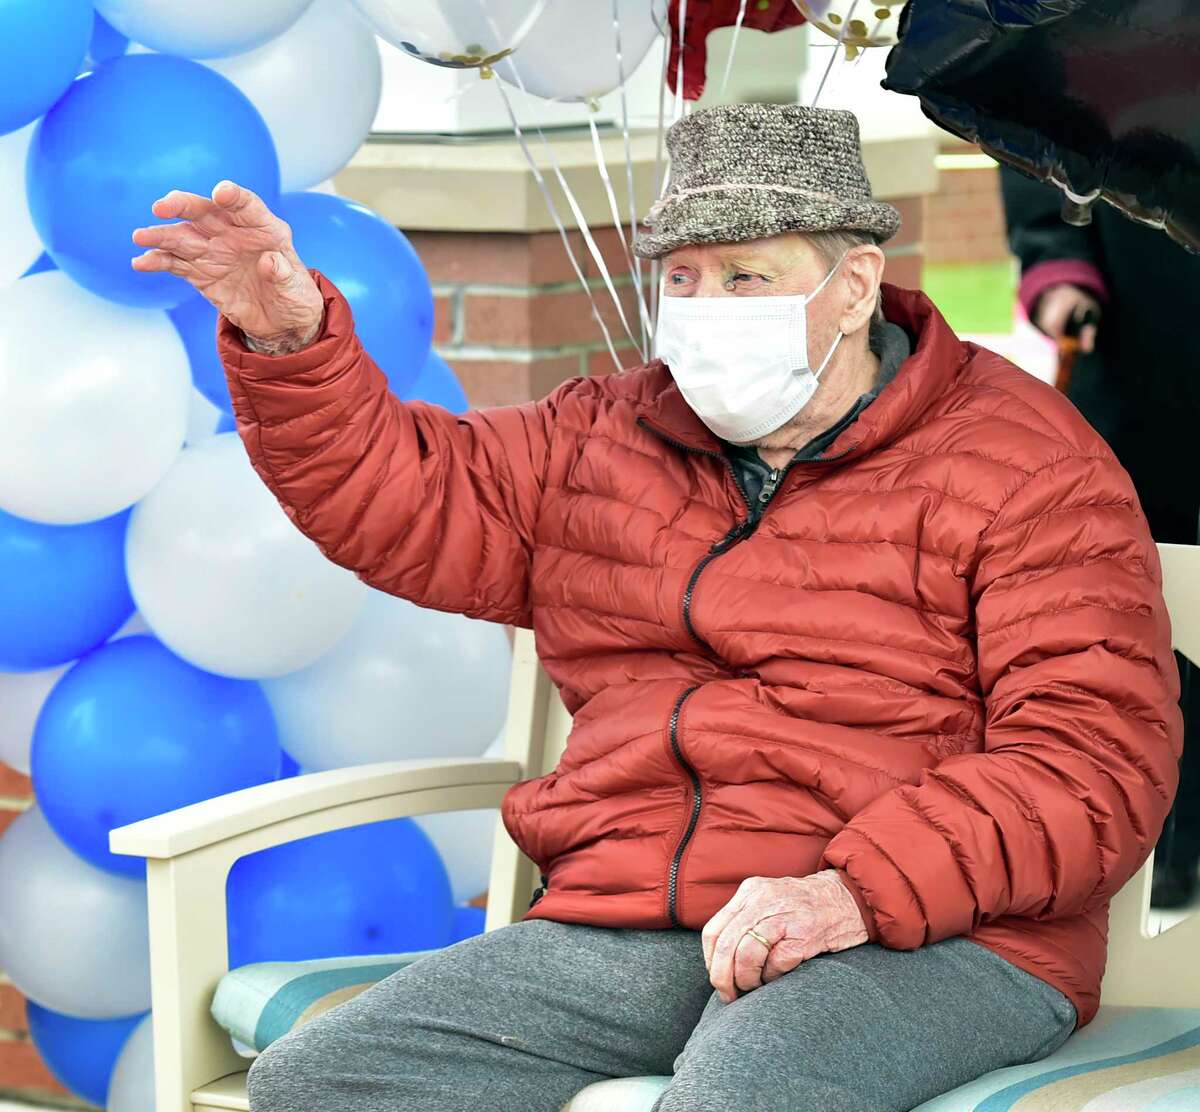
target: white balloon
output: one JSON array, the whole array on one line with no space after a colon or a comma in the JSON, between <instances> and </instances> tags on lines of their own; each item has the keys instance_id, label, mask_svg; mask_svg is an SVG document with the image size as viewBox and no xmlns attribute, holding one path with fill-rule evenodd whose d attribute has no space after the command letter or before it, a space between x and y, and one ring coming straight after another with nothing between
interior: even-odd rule
<instances>
[{"instance_id":1,"label":"white balloon","mask_svg":"<svg viewBox=\"0 0 1200 1112\"><path fill-rule=\"evenodd\" d=\"M151 1007L146 882L106 872L80 859L59 840L36 805L19 816L0 837L0 966L25 995L47 1008L75 1017L102 1019L133 1015Z\"/></svg>"},{"instance_id":2,"label":"white balloon","mask_svg":"<svg viewBox=\"0 0 1200 1112\"><path fill-rule=\"evenodd\" d=\"M338 645L309 668L262 684L276 716L281 745L305 768L319 770L404 758L478 756L504 722L512 654L502 626L418 606L378 591L371 591L357 622Z\"/></svg>"},{"instance_id":3,"label":"white balloon","mask_svg":"<svg viewBox=\"0 0 1200 1112\"><path fill-rule=\"evenodd\" d=\"M317 0L285 33L253 51L206 63L233 83L248 97L266 121L279 155L283 191L300 191L324 180L345 166L364 142L379 108L382 86L382 65L376 36L346 0Z\"/></svg>"},{"instance_id":4,"label":"white balloon","mask_svg":"<svg viewBox=\"0 0 1200 1112\"><path fill-rule=\"evenodd\" d=\"M142 498L168 470L183 446L191 385L190 365L185 347L166 312L120 305L85 290L60 271L46 271L23 279L0 292L0 504L0 508L27 519L54 524L79 524L115 514Z\"/></svg>"},{"instance_id":5,"label":"white balloon","mask_svg":"<svg viewBox=\"0 0 1200 1112\"><path fill-rule=\"evenodd\" d=\"M193 386L189 398L189 406L185 439L186 445L190 446L214 435L223 414L206 396Z\"/></svg>"},{"instance_id":6,"label":"white balloon","mask_svg":"<svg viewBox=\"0 0 1200 1112\"><path fill-rule=\"evenodd\" d=\"M495 65L496 73L505 81L544 98L568 101L583 101L614 91L635 72L660 34L651 0L617 0L620 31L621 65L617 63L617 39L613 18L613 0L560 0L549 5L512 56Z\"/></svg>"},{"instance_id":7,"label":"white balloon","mask_svg":"<svg viewBox=\"0 0 1200 1112\"><path fill-rule=\"evenodd\" d=\"M475 68L493 63L516 47L529 31L546 5L546 0L353 0L357 7L378 35L414 57L447 68Z\"/></svg>"},{"instance_id":8,"label":"white balloon","mask_svg":"<svg viewBox=\"0 0 1200 1112\"><path fill-rule=\"evenodd\" d=\"M126 564L132 592L139 609L157 636L178 655L207 671L238 678L276 677L309 665L337 643L356 620L368 590L352 571L332 563L293 523L253 469L237 433L223 433L185 449L167 476L134 508L127 537Z\"/></svg>"},{"instance_id":9,"label":"white balloon","mask_svg":"<svg viewBox=\"0 0 1200 1112\"><path fill-rule=\"evenodd\" d=\"M0 289L20 278L43 252L43 245L33 224L26 200L25 170L29 144L38 121L33 122L15 131L0 135L0 197L3 207L3 215L0 219Z\"/></svg>"},{"instance_id":10,"label":"white balloon","mask_svg":"<svg viewBox=\"0 0 1200 1112\"><path fill-rule=\"evenodd\" d=\"M153 1016L148 1014L135 1028L126 1041L116 1061L109 1083L106 1106L107 1112L155 1112L155 1076L153 1050Z\"/></svg>"},{"instance_id":11,"label":"white balloon","mask_svg":"<svg viewBox=\"0 0 1200 1112\"><path fill-rule=\"evenodd\" d=\"M96 0L96 10L122 34L157 51L192 58L221 57L253 49L281 34L301 15L313 0L128 0Z\"/></svg>"},{"instance_id":12,"label":"white balloon","mask_svg":"<svg viewBox=\"0 0 1200 1112\"><path fill-rule=\"evenodd\" d=\"M153 635L153 631L140 613L135 611L121 628L109 638L109 642L126 637L146 634Z\"/></svg>"},{"instance_id":13,"label":"white balloon","mask_svg":"<svg viewBox=\"0 0 1200 1112\"><path fill-rule=\"evenodd\" d=\"M37 717L50 691L61 676L72 666L73 662L61 666L41 671L17 673L0 673L0 742L0 761L26 776L30 775L30 755L33 732Z\"/></svg>"},{"instance_id":14,"label":"white balloon","mask_svg":"<svg viewBox=\"0 0 1200 1112\"><path fill-rule=\"evenodd\" d=\"M416 816L414 821L423 828L439 852L451 881L454 901L459 904L468 901L488 890L494 841L500 814L497 808L429 814ZM504 758L504 736L503 730L482 755L488 758Z\"/></svg>"}]
</instances>

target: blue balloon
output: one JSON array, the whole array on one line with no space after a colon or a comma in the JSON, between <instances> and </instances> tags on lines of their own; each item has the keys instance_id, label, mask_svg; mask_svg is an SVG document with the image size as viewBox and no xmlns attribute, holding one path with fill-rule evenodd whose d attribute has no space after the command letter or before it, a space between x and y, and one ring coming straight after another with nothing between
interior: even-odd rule
<instances>
[{"instance_id":1,"label":"blue balloon","mask_svg":"<svg viewBox=\"0 0 1200 1112\"><path fill-rule=\"evenodd\" d=\"M130 618L135 606L126 577L124 549L130 510L81 525L54 525L37 523L0 511L0 671L32 671L68 663L102 644Z\"/></svg>"},{"instance_id":2,"label":"blue balloon","mask_svg":"<svg viewBox=\"0 0 1200 1112\"><path fill-rule=\"evenodd\" d=\"M101 1107L106 1104L108 1085L118 1057L132 1031L147 1013L112 1019L82 1019L55 1012L29 1000L26 1005L29 1031L41 1057L58 1081L79 1097Z\"/></svg>"},{"instance_id":3,"label":"blue balloon","mask_svg":"<svg viewBox=\"0 0 1200 1112\"><path fill-rule=\"evenodd\" d=\"M227 178L256 192L272 208L277 201L280 184L278 157L265 121L244 94L222 75L192 60L158 54L120 56L80 76L37 126L31 141L26 171L27 199L35 227L56 265L81 285L100 296L132 306L167 309L195 295L192 285L170 272L138 272L129 262L146 249L131 242L134 228L167 222L150 212L153 202L174 188L208 196L219 181Z\"/></svg>"},{"instance_id":4,"label":"blue balloon","mask_svg":"<svg viewBox=\"0 0 1200 1112\"><path fill-rule=\"evenodd\" d=\"M339 830L268 849L240 859L230 871L227 887L230 968L253 962L389 953L449 945L453 920L452 890L442 860L426 833L412 819L402 818Z\"/></svg>"},{"instance_id":5,"label":"blue balloon","mask_svg":"<svg viewBox=\"0 0 1200 1112\"><path fill-rule=\"evenodd\" d=\"M96 11L90 43L87 53L92 64L97 65L125 54L130 40L118 31Z\"/></svg>"},{"instance_id":6,"label":"blue balloon","mask_svg":"<svg viewBox=\"0 0 1200 1112\"><path fill-rule=\"evenodd\" d=\"M417 378L404 396L404 400L419 400L439 405L457 414L465 412L470 408L467 396L453 371L441 356L431 351L429 357Z\"/></svg>"},{"instance_id":7,"label":"blue balloon","mask_svg":"<svg viewBox=\"0 0 1200 1112\"><path fill-rule=\"evenodd\" d=\"M144 877L144 859L110 853L107 845L110 829L203 800L276 779L280 764L280 749L274 717L259 683L209 674L174 655L153 636L137 635L114 640L84 657L57 682L41 710L34 731L31 766L35 794L49 823L66 845L91 863L120 875Z\"/></svg>"},{"instance_id":8,"label":"blue balloon","mask_svg":"<svg viewBox=\"0 0 1200 1112\"><path fill-rule=\"evenodd\" d=\"M46 271L56 270L57 268L53 261L47 253L43 251L25 273L21 275L22 278Z\"/></svg>"},{"instance_id":9,"label":"blue balloon","mask_svg":"<svg viewBox=\"0 0 1200 1112\"><path fill-rule=\"evenodd\" d=\"M401 397L414 381L429 355L433 329L433 295L424 268L406 237L372 210L339 196L309 191L283 193L276 212L290 225L295 249L306 266L319 270L339 288L352 308L356 331L364 347L387 376L392 392Z\"/></svg>"},{"instance_id":10,"label":"blue balloon","mask_svg":"<svg viewBox=\"0 0 1200 1112\"><path fill-rule=\"evenodd\" d=\"M300 774L301 767L289 753L281 749L281 757L280 766L277 778L281 780L294 777Z\"/></svg>"},{"instance_id":11,"label":"blue balloon","mask_svg":"<svg viewBox=\"0 0 1200 1112\"><path fill-rule=\"evenodd\" d=\"M93 27L93 0L5 0L0 5L0 134L6 134L28 124L42 115L67 91L83 64Z\"/></svg>"},{"instance_id":12,"label":"blue balloon","mask_svg":"<svg viewBox=\"0 0 1200 1112\"><path fill-rule=\"evenodd\" d=\"M235 419L231 414L222 412L213 434L221 434L227 432L237 432L237 424Z\"/></svg>"},{"instance_id":13,"label":"blue balloon","mask_svg":"<svg viewBox=\"0 0 1200 1112\"><path fill-rule=\"evenodd\" d=\"M203 296L197 295L189 298L167 311L187 350L191 366L193 386L225 414L232 415L232 405L225 372L217 352L216 342L217 308Z\"/></svg>"},{"instance_id":14,"label":"blue balloon","mask_svg":"<svg viewBox=\"0 0 1200 1112\"><path fill-rule=\"evenodd\" d=\"M457 942L484 932L486 913L484 909L471 906L457 906L454 911L454 918L452 926L452 942Z\"/></svg>"}]
</instances>

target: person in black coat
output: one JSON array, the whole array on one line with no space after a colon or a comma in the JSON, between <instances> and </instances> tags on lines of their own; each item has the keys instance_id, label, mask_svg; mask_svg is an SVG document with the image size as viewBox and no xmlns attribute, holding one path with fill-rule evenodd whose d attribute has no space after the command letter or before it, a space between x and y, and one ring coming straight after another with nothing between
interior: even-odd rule
<instances>
[{"instance_id":1,"label":"person in black coat","mask_svg":"<svg viewBox=\"0 0 1200 1112\"><path fill-rule=\"evenodd\" d=\"M1097 203L1090 226L1074 227L1061 220L1062 192L1004 166L1001 181L1010 247L1021 262L1019 298L1031 321L1052 339L1060 340L1071 318L1082 319L1089 308L1099 314L1099 324L1084 326L1067 396L1111 446L1133 480L1156 542L1196 544L1200 527L1200 257L1172 241L1163 231L1133 222L1109 204ZM1200 679L1191 663L1180 657L1185 734L1179 791L1155 852L1152 904L1161 907L1183 906L1196 894L1200 861Z\"/></svg>"}]
</instances>

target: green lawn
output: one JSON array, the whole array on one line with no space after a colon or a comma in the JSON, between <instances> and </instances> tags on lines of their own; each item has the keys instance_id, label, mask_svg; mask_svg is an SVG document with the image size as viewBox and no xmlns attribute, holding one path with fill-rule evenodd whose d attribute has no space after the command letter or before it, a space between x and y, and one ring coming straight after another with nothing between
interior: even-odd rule
<instances>
[{"instance_id":1,"label":"green lawn","mask_svg":"<svg viewBox=\"0 0 1200 1112\"><path fill-rule=\"evenodd\" d=\"M956 332L1008 333L1012 330L1017 283L1017 268L1015 259L995 262L926 264L923 275L924 290L938 307Z\"/></svg>"}]
</instances>

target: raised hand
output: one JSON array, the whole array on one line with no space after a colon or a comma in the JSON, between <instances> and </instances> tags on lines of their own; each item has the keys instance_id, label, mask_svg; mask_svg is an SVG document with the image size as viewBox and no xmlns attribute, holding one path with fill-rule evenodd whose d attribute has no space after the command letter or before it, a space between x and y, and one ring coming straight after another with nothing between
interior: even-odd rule
<instances>
[{"instance_id":1,"label":"raised hand","mask_svg":"<svg viewBox=\"0 0 1200 1112\"><path fill-rule=\"evenodd\" d=\"M169 271L187 280L246 335L256 349L277 355L303 348L321 331L324 299L316 283L293 248L290 225L270 211L259 195L226 179L215 186L211 198L174 189L151 205L152 214L161 218L180 217L179 222L135 228L132 241L151 250L130 260L134 270Z\"/></svg>"}]
</instances>

